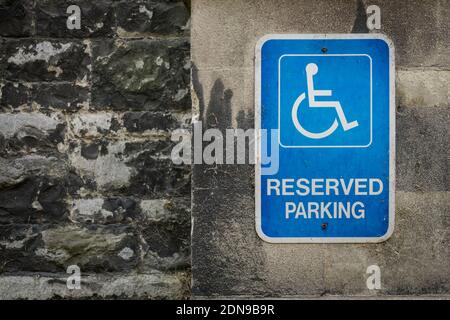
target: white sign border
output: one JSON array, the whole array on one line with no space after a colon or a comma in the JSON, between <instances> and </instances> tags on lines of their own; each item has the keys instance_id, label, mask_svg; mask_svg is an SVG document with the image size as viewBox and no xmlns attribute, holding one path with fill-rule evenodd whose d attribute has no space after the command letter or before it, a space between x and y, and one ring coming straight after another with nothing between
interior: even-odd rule
<instances>
[{"instance_id":1,"label":"white sign border","mask_svg":"<svg viewBox=\"0 0 450 320\"><path fill-rule=\"evenodd\" d=\"M395 114L395 51L393 43L388 37L383 34L373 33L368 34L269 34L264 36L259 39L255 47L255 130L256 134L255 153L255 226L258 236L263 240L270 243L377 243L385 241L390 238L394 231L395 219L395 165L396 159L395 150L395 127L396 129ZM262 230L261 221L261 189L260 180L261 150L260 146L261 140L260 130L261 114L261 54L262 48L266 41L279 39L298 40L307 40L314 39L319 40L342 39L379 39L384 41L388 45L389 51L389 88L390 92L389 103L389 113L390 117L389 130L390 134L389 171L389 223L387 233L380 237L272 237L266 236Z\"/></svg>"}]
</instances>

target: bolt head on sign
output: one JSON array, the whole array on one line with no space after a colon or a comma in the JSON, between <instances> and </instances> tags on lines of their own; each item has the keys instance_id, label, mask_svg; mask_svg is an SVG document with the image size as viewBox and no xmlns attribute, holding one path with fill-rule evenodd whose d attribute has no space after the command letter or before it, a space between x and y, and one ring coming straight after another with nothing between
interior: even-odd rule
<instances>
[{"instance_id":1,"label":"bolt head on sign","mask_svg":"<svg viewBox=\"0 0 450 320\"><path fill-rule=\"evenodd\" d=\"M256 48L255 79L255 128L262 130L257 135L255 188L256 228L258 235L265 241L279 243L355 243L384 241L392 234L394 226L395 170L395 78L394 47L390 40L379 34L341 34L337 35L266 35L258 42Z\"/></svg>"}]
</instances>

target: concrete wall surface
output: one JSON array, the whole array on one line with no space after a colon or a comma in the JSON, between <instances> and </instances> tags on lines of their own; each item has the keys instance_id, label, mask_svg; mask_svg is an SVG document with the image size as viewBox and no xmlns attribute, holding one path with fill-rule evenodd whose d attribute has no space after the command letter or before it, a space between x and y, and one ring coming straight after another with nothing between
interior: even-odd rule
<instances>
[{"instance_id":1,"label":"concrete wall surface","mask_svg":"<svg viewBox=\"0 0 450 320\"><path fill-rule=\"evenodd\" d=\"M450 295L450 192L449 169L450 113L449 94L450 72L450 0L403 0L399 1L377 0L193 0L192 5L192 22L191 37L193 108L196 117L208 128L253 127L254 99L254 50L257 40L264 35L274 33L338 33L369 32L366 26L366 6L374 4L381 8L381 31L393 40L396 50L396 129L397 159L396 224L394 234L388 241L377 244L272 244L262 241L255 232L254 181L254 167L250 165L195 165L193 169L192 190L192 255L193 293L194 297L215 296L264 296L281 297L339 295L354 296ZM368 290L366 284L366 268L374 264L380 266L382 285L381 290Z\"/></svg>"}]
</instances>

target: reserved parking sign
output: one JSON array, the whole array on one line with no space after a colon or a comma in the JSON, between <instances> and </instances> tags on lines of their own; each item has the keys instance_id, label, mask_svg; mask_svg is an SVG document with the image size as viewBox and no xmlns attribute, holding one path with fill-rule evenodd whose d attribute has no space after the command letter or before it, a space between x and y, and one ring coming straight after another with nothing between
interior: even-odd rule
<instances>
[{"instance_id":1,"label":"reserved parking sign","mask_svg":"<svg viewBox=\"0 0 450 320\"><path fill-rule=\"evenodd\" d=\"M267 35L257 43L255 69L256 77L256 128L268 134L257 134L255 197L256 201L256 229L261 238L270 242L356 242L378 242L386 240L392 233L394 225L395 153L395 117L394 78L395 72L393 44L383 36L375 34L351 34L347 35ZM277 170L265 170L264 153L277 153ZM277 144L267 143L275 139Z\"/></svg>"}]
</instances>

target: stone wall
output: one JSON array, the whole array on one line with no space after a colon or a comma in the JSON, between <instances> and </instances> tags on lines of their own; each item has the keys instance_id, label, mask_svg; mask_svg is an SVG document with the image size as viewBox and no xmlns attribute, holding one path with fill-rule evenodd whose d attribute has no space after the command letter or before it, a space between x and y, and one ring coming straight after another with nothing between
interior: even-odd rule
<instances>
[{"instance_id":1,"label":"stone wall","mask_svg":"<svg viewBox=\"0 0 450 320\"><path fill-rule=\"evenodd\" d=\"M172 129L190 126L191 108L189 85L190 61L189 28L190 11L185 3L175 0L70 0L0 0L0 298L20 298L89 297L182 298L190 295L190 167L173 165L170 159L171 146L170 135ZM82 275L82 290L68 290L66 286L66 268L71 265L79 265ZM81 7L81 29L69 30L66 26L68 6L73 4Z\"/></svg>"},{"instance_id":2,"label":"stone wall","mask_svg":"<svg viewBox=\"0 0 450 320\"><path fill-rule=\"evenodd\" d=\"M253 126L254 96L254 48L259 38L267 34L284 33L338 33L369 32L366 26L366 6L379 5L381 13L381 31L393 40L396 51L396 112L397 180L395 232L388 241L377 244L269 244L260 239L255 232L254 181L254 168L250 165L195 165L193 169L192 200L193 231L192 248L193 295L197 297L224 296L269 296L284 297L327 296L331 295L346 296L450 295L450 185L449 181L450 101L450 33L450 0L232 0L193 0L192 13L193 108L198 113L193 116L202 120L208 125L220 128ZM367 267L374 264L380 266L382 290L369 290L366 285Z\"/></svg>"}]
</instances>

